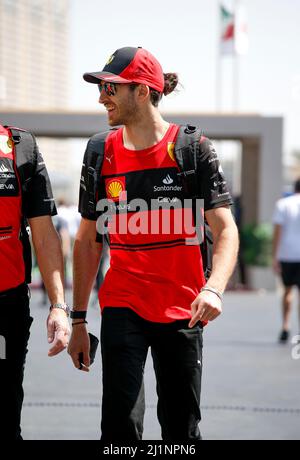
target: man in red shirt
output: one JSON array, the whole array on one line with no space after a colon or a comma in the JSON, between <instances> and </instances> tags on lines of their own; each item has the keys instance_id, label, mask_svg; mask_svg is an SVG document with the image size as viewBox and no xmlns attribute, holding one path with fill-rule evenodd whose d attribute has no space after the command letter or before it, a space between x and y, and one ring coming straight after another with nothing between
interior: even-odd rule
<instances>
[{"instance_id":1,"label":"man in red shirt","mask_svg":"<svg viewBox=\"0 0 300 460\"><path fill-rule=\"evenodd\" d=\"M198 426L200 419L200 396L202 365L202 331L204 323L214 320L222 311L222 295L235 264L238 245L237 231L229 207L232 202L212 143L203 136L199 142L200 151L199 180L206 218L211 228L214 239L213 269L209 281L205 281L197 232L189 232L187 226L182 224L182 207L177 205L184 202L184 188L179 179L174 149L179 127L164 120L158 109L160 99L174 90L178 81L177 74L164 74L159 63L152 54L141 48L126 47L118 50L110 57L103 71L84 74L84 80L98 85L100 92L99 102L106 108L110 127L124 125L106 137L104 159L97 193L98 199L105 199L111 214L106 222L101 202L97 206L99 213L93 213L88 206L91 194L86 157L83 164L79 207L82 217L74 248L74 286L73 329L69 349L74 365L81 370L89 371L89 342L85 322L88 300L100 261L103 229L107 228L110 247L110 266L99 294L102 313L101 336L103 371L102 440L135 440L142 439L145 404L143 381L144 366L150 346L157 380L158 404L158 416L164 440L184 440L201 439ZM163 203L173 203L175 208L165 210ZM192 209L183 205L188 217L192 215ZM171 220L169 227L163 227L170 216ZM78 358L83 352L82 363Z\"/></svg>"},{"instance_id":2,"label":"man in red shirt","mask_svg":"<svg viewBox=\"0 0 300 460\"><path fill-rule=\"evenodd\" d=\"M52 344L48 356L55 356L67 346L70 332L67 316L67 307L64 301L63 276L63 262L60 241L52 223L51 216L57 214L46 168L33 135L17 128L6 128L0 124L0 308L1 312L0 327L0 394L1 424L0 437L4 440L22 440L20 423L23 398L23 381L25 361L30 327L33 319L30 315L29 302L30 294L28 286L30 282L31 254L29 242L26 230L25 219L28 221L39 266L48 294L51 305L47 322L48 342ZM26 179L26 192L24 188L25 170L33 172ZM18 133L18 140L14 139L12 131ZM24 150L31 155L23 158Z\"/></svg>"}]
</instances>

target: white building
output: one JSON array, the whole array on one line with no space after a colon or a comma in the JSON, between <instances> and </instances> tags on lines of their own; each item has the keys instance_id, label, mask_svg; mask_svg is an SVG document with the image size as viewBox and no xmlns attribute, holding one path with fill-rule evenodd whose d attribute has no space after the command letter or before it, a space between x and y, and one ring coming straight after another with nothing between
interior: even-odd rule
<instances>
[{"instance_id":1,"label":"white building","mask_svg":"<svg viewBox=\"0 0 300 460\"><path fill-rule=\"evenodd\" d=\"M67 109L69 101L69 67L70 51L69 47L70 27L70 0L0 0L0 107L10 110L37 110L58 111ZM71 160L72 144L69 140L61 140L45 138L39 138L38 143L46 162L49 171L56 197L62 193L67 196L72 193L69 189L72 185L72 164ZM23 128L27 129L26 122Z\"/></svg>"},{"instance_id":2,"label":"white building","mask_svg":"<svg viewBox=\"0 0 300 460\"><path fill-rule=\"evenodd\" d=\"M69 30L69 0L0 0L0 47L1 105L8 108L29 109L57 109L66 108L68 101L68 74L69 48L68 44Z\"/></svg>"}]
</instances>

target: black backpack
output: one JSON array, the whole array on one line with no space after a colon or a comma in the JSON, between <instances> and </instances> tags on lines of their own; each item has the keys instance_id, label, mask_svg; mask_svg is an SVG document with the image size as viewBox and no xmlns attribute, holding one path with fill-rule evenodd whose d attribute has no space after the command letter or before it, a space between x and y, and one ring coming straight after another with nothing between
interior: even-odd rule
<instances>
[{"instance_id":1,"label":"black backpack","mask_svg":"<svg viewBox=\"0 0 300 460\"><path fill-rule=\"evenodd\" d=\"M15 127L7 126L3 126L11 131L13 141L15 146L16 160L16 164L21 185L22 203L26 200L26 195L29 184L33 176L37 162L37 152L35 146L34 136L29 132ZM31 248L28 231L28 222L23 212L23 217L21 223L21 227L20 240L22 241L23 249L23 256L25 267L25 280L28 285L31 281L32 257L31 252Z\"/></svg>"},{"instance_id":2,"label":"black backpack","mask_svg":"<svg viewBox=\"0 0 300 460\"><path fill-rule=\"evenodd\" d=\"M203 131L193 126L185 125L180 127L177 137L174 150L174 155L180 170L178 174L186 192L186 196L193 199L193 205L197 198L201 198L200 193L200 189L197 174L200 152L200 138ZM99 188L99 183L104 156L106 138L112 130L94 135L90 140L87 147L86 165L88 174L88 182L89 198L88 209L90 213L94 214L96 206L96 195ZM203 240L200 246L203 264L203 269L206 280L209 278L212 268L212 255L213 241L212 234L207 222L204 220ZM195 217L195 207L193 210Z\"/></svg>"}]
</instances>

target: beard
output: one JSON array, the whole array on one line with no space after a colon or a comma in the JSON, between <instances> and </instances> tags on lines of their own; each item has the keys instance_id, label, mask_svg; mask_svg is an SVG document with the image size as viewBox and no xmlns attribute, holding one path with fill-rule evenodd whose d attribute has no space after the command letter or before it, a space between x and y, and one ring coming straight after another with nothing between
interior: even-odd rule
<instances>
[{"instance_id":1,"label":"beard","mask_svg":"<svg viewBox=\"0 0 300 460\"><path fill-rule=\"evenodd\" d=\"M134 124L140 117L139 113L140 111L136 102L135 101L133 92L129 92L129 93L126 97L119 101L116 109L115 113L113 113L111 118L108 118L108 124L113 127L121 125L125 125Z\"/></svg>"}]
</instances>

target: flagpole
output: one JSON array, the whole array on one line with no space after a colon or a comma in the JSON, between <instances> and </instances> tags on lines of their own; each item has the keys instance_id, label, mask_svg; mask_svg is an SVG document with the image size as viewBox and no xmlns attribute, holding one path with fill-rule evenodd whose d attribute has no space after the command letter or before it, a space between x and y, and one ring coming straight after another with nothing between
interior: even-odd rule
<instances>
[{"instance_id":1,"label":"flagpole","mask_svg":"<svg viewBox=\"0 0 300 460\"><path fill-rule=\"evenodd\" d=\"M233 66L233 75L232 80L233 84L232 93L232 102L233 110L234 112L238 112L239 108L239 55L237 51L236 43L237 37L237 15L239 4L239 0L234 0L234 43Z\"/></svg>"},{"instance_id":2,"label":"flagpole","mask_svg":"<svg viewBox=\"0 0 300 460\"><path fill-rule=\"evenodd\" d=\"M217 43L216 66L216 112L221 112L222 108L222 64L221 47L220 42L221 44L221 22L220 11L221 5L222 4L218 3L218 38Z\"/></svg>"},{"instance_id":3,"label":"flagpole","mask_svg":"<svg viewBox=\"0 0 300 460\"><path fill-rule=\"evenodd\" d=\"M233 110L234 112L238 112L239 108L239 57L236 51L233 57L233 76L232 80L233 84L232 93L233 97L232 100Z\"/></svg>"}]
</instances>

